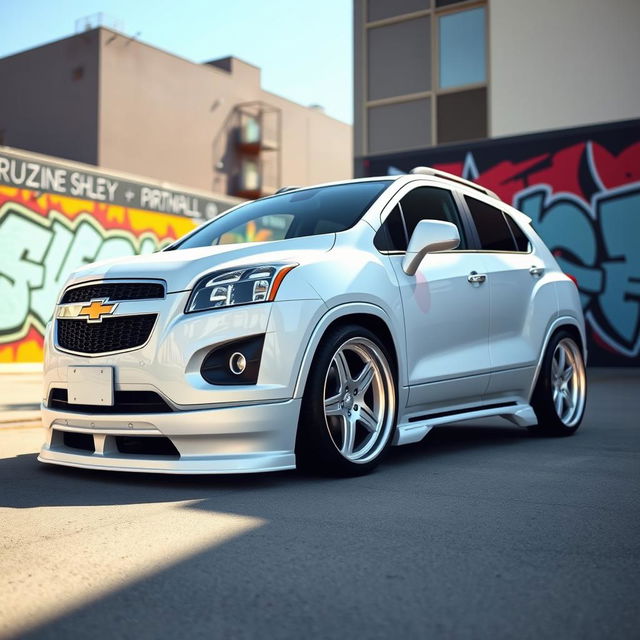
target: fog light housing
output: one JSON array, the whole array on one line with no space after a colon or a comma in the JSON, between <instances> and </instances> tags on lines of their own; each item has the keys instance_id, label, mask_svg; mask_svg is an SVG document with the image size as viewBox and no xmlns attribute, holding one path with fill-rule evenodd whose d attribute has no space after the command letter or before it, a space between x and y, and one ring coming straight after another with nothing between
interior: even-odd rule
<instances>
[{"instance_id":1,"label":"fog light housing","mask_svg":"<svg viewBox=\"0 0 640 640\"><path fill-rule=\"evenodd\" d=\"M216 347L209 352L202 363L200 371L202 376L210 385L253 385L257 384L261 358L265 335L261 334L232 341Z\"/></svg>"},{"instance_id":2,"label":"fog light housing","mask_svg":"<svg viewBox=\"0 0 640 640\"><path fill-rule=\"evenodd\" d=\"M231 371L234 375L241 375L245 371L246 367L246 359L244 355L240 352L236 352L231 355L229 362L229 367Z\"/></svg>"}]
</instances>

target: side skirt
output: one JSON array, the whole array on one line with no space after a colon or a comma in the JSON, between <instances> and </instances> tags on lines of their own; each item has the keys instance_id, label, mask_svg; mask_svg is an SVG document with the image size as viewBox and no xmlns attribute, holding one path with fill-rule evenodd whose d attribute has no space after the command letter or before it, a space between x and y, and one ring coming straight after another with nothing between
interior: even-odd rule
<instances>
[{"instance_id":1,"label":"side skirt","mask_svg":"<svg viewBox=\"0 0 640 640\"><path fill-rule=\"evenodd\" d=\"M392 445L398 446L418 442L424 438L433 427L460 421L496 416L502 417L519 426L532 426L538 423L533 408L528 404L513 403L508 405L495 405L468 409L463 411L434 414L419 419L414 418L408 422L398 424Z\"/></svg>"}]
</instances>

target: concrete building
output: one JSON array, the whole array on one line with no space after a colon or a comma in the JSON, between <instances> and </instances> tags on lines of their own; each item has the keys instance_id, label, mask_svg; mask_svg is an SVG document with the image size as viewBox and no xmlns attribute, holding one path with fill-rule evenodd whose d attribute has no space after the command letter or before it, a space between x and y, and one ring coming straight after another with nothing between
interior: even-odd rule
<instances>
[{"instance_id":1,"label":"concrete building","mask_svg":"<svg viewBox=\"0 0 640 640\"><path fill-rule=\"evenodd\" d=\"M320 108L302 106L261 89L260 69L232 56L199 65L107 28L100 27L0 60L0 85L4 90L0 106L0 144L16 147L223 194L252 198L269 193L284 184L305 184L349 178L352 172L351 126L327 116Z\"/></svg>"},{"instance_id":2,"label":"concrete building","mask_svg":"<svg viewBox=\"0 0 640 640\"><path fill-rule=\"evenodd\" d=\"M418 165L430 165L482 183L528 215L565 270L577 279L589 332L590 364L640 366L640 82L636 71L640 57L640 2L633 0L354 0L354 174L364 176L405 172Z\"/></svg>"},{"instance_id":3,"label":"concrete building","mask_svg":"<svg viewBox=\"0 0 640 640\"><path fill-rule=\"evenodd\" d=\"M355 69L354 152L358 174L358 162L370 156L453 143L552 130L640 117L640 84L637 80L637 65L640 58L640 3L635 0L537 0L354 0L354 47Z\"/></svg>"}]
</instances>

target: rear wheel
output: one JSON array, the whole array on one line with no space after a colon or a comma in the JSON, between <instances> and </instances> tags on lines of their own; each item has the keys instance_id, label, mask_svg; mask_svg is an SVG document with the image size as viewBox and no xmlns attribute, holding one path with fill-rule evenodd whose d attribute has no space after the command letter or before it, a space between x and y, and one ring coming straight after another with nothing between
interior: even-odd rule
<instances>
[{"instance_id":1,"label":"rear wheel","mask_svg":"<svg viewBox=\"0 0 640 640\"><path fill-rule=\"evenodd\" d=\"M532 405L538 419L537 430L543 433L556 436L572 435L579 427L584 415L587 389L585 366L580 347L568 332L560 331L552 339L547 348L532 400Z\"/></svg>"},{"instance_id":2,"label":"rear wheel","mask_svg":"<svg viewBox=\"0 0 640 640\"><path fill-rule=\"evenodd\" d=\"M304 393L296 449L298 466L334 475L360 475L373 469L381 460L390 442L396 420L396 389L389 356L384 346L373 333L362 327L352 325L335 329L324 338L315 356Z\"/></svg>"}]
</instances>

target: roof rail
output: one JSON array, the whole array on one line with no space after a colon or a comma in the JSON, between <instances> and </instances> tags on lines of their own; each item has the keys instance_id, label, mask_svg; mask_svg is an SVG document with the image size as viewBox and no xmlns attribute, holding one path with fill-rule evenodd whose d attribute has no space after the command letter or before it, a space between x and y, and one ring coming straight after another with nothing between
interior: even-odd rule
<instances>
[{"instance_id":1,"label":"roof rail","mask_svg":"<svg viewBox=\"0 0 640 640\"><path fill-rule=\"evenodd\" d=\"M276 191L274 195L284 193L293 190L299 189L301 187L297 186L283 186Z\"/></svg>"},{"instance_id":2,"label":"roof rail","mask_svg":"<svg viewBox=\"0 0 640 640\"><path fill-rule=\"evenodd\" d=\"M453 181L468 187L479 191L484 194L499 200L501 200L496 193L478 184L447 172L424 166L419 166L414 168L410 172L411 174L426 175L437 177Z\"/></svg>"}]
</instances>

